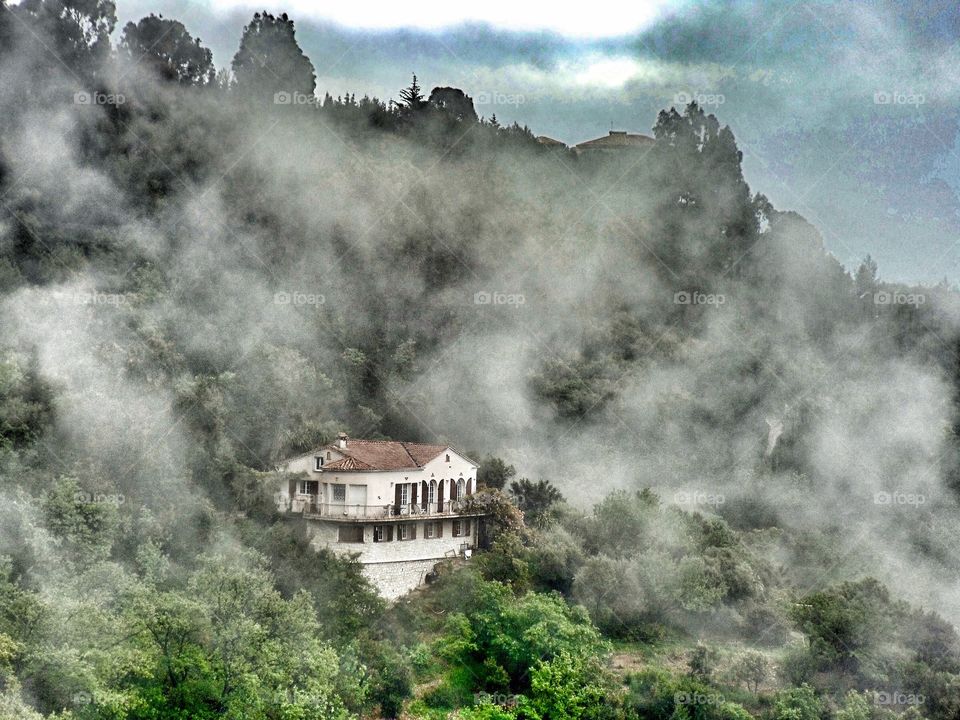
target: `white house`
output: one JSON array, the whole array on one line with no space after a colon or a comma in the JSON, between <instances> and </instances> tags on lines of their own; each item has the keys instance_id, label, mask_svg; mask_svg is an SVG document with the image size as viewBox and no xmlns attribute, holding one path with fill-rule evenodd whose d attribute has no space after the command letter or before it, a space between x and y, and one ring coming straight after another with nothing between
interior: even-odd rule
<instances>
[{"instance_id":1,"label":"white house","mask_svg":"<svg viewBox=\"0 0 960 720\"><path fill-rule=\"evenodd\" d=\"M468 511L464 500L476 491L477 464L448 445L352 439L341 433L336 442L285 461L279 468L297 477L281 485L276 501L282 511L299 514L308 520L313 543L340 553L357 555L365 573L385 597L394 599L418 586L439 560L449 557L468 557L476 546L478 513Z\"/></svg>"}]
</instances>

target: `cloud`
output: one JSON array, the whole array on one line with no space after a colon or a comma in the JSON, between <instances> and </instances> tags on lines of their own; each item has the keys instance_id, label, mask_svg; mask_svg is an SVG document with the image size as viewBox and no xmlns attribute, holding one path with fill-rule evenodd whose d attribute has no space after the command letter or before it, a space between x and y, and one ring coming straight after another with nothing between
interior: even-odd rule
<instances>
[{"instance_id":1,"label":"cloud","mask_svg":"<svg viewBox=\"0 0 960 720\"><path fill-rule=\"evenodd\" d=\"M351 28L377 29L414 28L436 30L473 22L487 23L500 28L515 30L548 30L572 37L610 37L638 31L651 24L676 2L669 0L644 0L640 2L625 3L608 0L597 3L553 3L540 0L518 4L509 0L491 0L479 4L441 3L431 0L417 0L401 4L386 1L318 4L310 0L290 0L275 8L266 3L267 10L285 11L296 17L322 21L330 21ZM212 7L220 13L239 8L261 10L265 4L251 0L213 0Z\"/></svg>"}]
</instances>

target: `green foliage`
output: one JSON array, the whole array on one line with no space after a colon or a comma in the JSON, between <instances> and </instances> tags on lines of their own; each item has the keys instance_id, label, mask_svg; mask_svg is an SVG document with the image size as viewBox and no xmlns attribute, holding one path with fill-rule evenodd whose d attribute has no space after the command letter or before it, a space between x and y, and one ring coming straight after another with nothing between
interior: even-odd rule
<instances>
[{"instance_id":1,"label":"green foliage","mask_svg":"<svg viewBox=\"0 0 960 720\"><path fill-rule=\"evenodd\" d=\"M683 717L692 720L748 720L752 717L741 705L727 700L720 691L692 677L676 676L663 669L650 669L628 676L627 681L628 692L626 706L632 717L654 720L676 720Z\"/></svg>"},{"instance_id":2,"label":"green foliage","mask_svg":"<svg viewBox=\"0 0 960 720\"><path fill-rule=\"evenodd\" d=\"M209 49L201 47L199 39L194 39L180 21L158 17L152 14L135 23L128 22L123 31L121 46L130 56L131 61L148 65L162 79L188 85L201 85L213 83L215 76L212 53Z\"/></svg>"},{"instance_id":3,"label":"green foliage","mask_svg":"<svg viewBox=\"0 0 960 720\"><path fill-rule=\"evenodd\" d=\"M17 447L22 447L38 439L53 421L53 390L40 376L37 359L33 357L25 361L13 354L9 353L0 357L0 447L7 444Z\"/></svg>"},{"instance_id":4,"label":"green foliage","mask_svg":"<svg viewBox=\"0 0 960 720\"><path fill-rule=\"evenodd\" d=\"M75 478L60 478L46 494L43 501L43 510L46 524L53 534L61 540L69 558L80 564L91 564L106 557L110 554L117 531L119 495L96 494L83 491Z\"/></svg>"},{"instance_id":5,"label":"green foliage","mask_svg":"<svg viewBox=\"0 0 960 720\"><path fill-rule=\"evenodd\" d=\"M238 92L253 96L264 103L290 104L292 98L285 103L274 97L279 93L285 93L289 96L296 94L312 97L315 89L315 75L313 65L303 53L295 38L294 22L284 13L278 16L265 12L256 12L251 21L244 29L239 48L231 63Z\"/></svg>"},{"instance_id":6,"label":"green foliage","mask_svg":"<svg viewBox=\"0 0 960 720\"><path fill-rule=\"evenodd\" d=\"M550 511L554 506L563 501L563 497L559 490L546 480L542 479L534 483L525 477L510 483L510 492L524 516L525 521L533 527L544 527L550 522Z\"/></svg>"},{"instance_id":7,"label":"green foliage","mask_svg":"<svg viewBox=\"0 0 960 720\"><path fill-rule=\"evenodd\" d=\"M789 689L778 693L774 703L774 720L820 720L823 709L823 704L809 685L803 685L799 687Z\"/></svg>"},{"instance_id":8,"label":"green foliage","mask_svg":"<svg viewBox=\"0 0 960 720\"><path fill-rule=\"evenodd\" d=\"M506 585L474 579L467 586L459 585L455 595L464 611L452 615L447 619L442 635L436 642L436 654L443 658L451 669L465 672L474 692L507 694L530 692L533 669L541 661L548 663L565 652L567 660L559 661L565 667L569 665L585 674L579 679L597 681L601 661L607 651L606 646L582 609L571 607L560 596L529 593L517 597ZM543 669L543 673L562 672L558 665ZM441 597L448 591L440 587Z\"/></svg>"},{"instance_id":9,"label":"green foliage","mask_svg":"<svg viewBox=\"0 0 960 720\"><path fill-rule=\"evenodd\" d=\"M892 603L888 590L877 581L869 578L858 582L847 582L828 590L805 597L792 608L791 616L796 624L807 636L811 654L819 663L821 668L833 668L854 674L859 672L865 656L872 652L880 641L880 633L893 626L895 618L903 614L903 608Z\"/></svg>"},{"instance_id":10,"label":"green foliage","mask_svg":"<svg viewBox=\"0 0 960 720\"><path fill-rule=\"evenodd\" d=\"M485 488L490 488L498 490L503 490L507 484L516 474L516 470L513 465L508 465L503 459L491 456L481 461L477 471L477 477L478 487Z\"/></svg>"}]
</instances>

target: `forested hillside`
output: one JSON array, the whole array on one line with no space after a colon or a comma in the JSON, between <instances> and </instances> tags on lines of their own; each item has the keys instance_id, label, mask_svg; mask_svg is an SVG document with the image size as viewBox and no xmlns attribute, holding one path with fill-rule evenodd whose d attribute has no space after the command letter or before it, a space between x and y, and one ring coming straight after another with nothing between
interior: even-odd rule
<instances>
[{"instance_id":1,"label":"forested hillside","mask_svg":"<svg viewBox=\"0 0 960 720\"><path fill-rule=\"evenodd\" d=\"M152 16L118 29L110 0L0 2L0 718L125 718L635 718L667 720L960 718L960 550L960 426L957 422L958 293L950 286L911 288L882 280L872 259L845 269L826 250L817 227L748 187L734 133L694 104L636 120L656 137L649 150L594 159L539 144L530 129L479 117L469 96L440 79L429 93L415 76L394 100L327 96L286 15L254 14L228 67L217 70L210 52L177 20ZM276 515L277 462L343 432L351 436L451 443L482 459L478 502L490 513L486 545L471 561L441 567L436 583L391 606L377 597L353 561L310 549L303 521Z\"/></svg>"}]
</instances>

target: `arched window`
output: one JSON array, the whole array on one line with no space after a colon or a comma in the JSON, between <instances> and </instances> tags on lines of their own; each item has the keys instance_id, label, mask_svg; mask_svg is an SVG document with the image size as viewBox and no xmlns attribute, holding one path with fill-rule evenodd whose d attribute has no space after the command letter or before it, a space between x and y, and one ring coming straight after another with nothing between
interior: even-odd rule
<instances>
[{"instance_id":1,"label":"arched window","mask_svg":"<svg viewBox=\"0 0 960 720\"><path fill-rule=\"evenodd\" d=\"M431 479L429 484L428 491L428 503L431 505L436 502L436 493L437 485L435 480Z\"/></svg>"},{"instance_id":2,"label":"arched window","mask_svg":"<svg viewBox=\"0 0 960 720\"><path fill-rule=\"evenodd\" d=\"M473 494L473 479L471 478L467 480L466 489L466 493L468 496Z\"/></svg>"},{"instance_id":3,"label":"arched window","mask_svg":"<svg viewBox=\"0 0 960 720\"><path fill-rule=\"evenodd\" d=\"M457 499L460 500L465 496L466 484L465 479L461 478L456 481L457 495Z\"/></svg>"}]
</instances>

